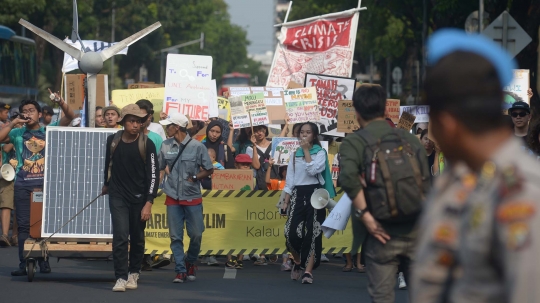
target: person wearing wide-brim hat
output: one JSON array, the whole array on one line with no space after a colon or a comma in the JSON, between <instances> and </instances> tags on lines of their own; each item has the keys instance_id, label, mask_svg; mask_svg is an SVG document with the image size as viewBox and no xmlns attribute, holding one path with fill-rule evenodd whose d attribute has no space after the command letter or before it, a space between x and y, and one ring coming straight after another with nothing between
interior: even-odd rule
<instances>
[{"instance_id":1,"label":"person wearing wide-brim hat","mask_svg":"<svg viewBox=\"0 0 540 303\"><path fill-rule=\"evenodd\" d=\"M154 199L157 194L159 180L157 170L159 166L155 144L141 131L143 121L147 115L135 104L129 104L122 109L119 121L125 128L108 137L106 147L106 155L104 171L104 183L102 194L108 194L113 230L113 257L116 281L113 291L123 292L127 289L136 289L144 253L145 241L144 237L145 221L149 220ZM130 247L128 254L128 243Z\"/></svg>"}]
</instances>

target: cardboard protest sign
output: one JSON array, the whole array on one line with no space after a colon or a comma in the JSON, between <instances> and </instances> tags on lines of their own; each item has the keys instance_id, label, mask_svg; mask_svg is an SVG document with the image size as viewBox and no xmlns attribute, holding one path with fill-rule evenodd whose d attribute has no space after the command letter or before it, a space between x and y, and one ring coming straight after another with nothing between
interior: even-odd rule
<instances>
[{"instance_id":1,"label":"cardboard protest sign","mask_svg":"<svg viewBox=\"0 0 540 303\"><path fill-rule=\"evenodd\" d=\"M272 150L271 151L271 155L277 165L281 164L285 164L289 163L290 158L296 151L300 146L300 142L297 138L281 137L273 137L271 146ZM328 141L321 141L321 145L324 150L328 153Z\"/></svg>"},{"instance_id":2,"label":"cardboard protest sign","mask_svg":"<svg viewBox=\"0 0 540 303\"><path fill-rule=\"evenodd\" d=\"M505 109L510 108L512 104L520 99L525 102L530 103L529 98L527 92L530 86L530 74L529 70L525 69L513 69L514 78L508 86L503 87L503 91L505 92Z\"/></svg>"},{"instance_id":3,"label":"cardboard protest sign","mask_svg":"<svg viewBox=\"0 0 540 303\"><path fill-rule=\"evenodd\" d=\"M125 106L129 104L135 104L138 100L145 99L150 101L154 106L154 120L159 122L159 113L162 112L163 104L164 88L151 88L149 89L132 89L112 90L112 96L113 104L121 109Z\"/></svg>"},{"instance_id":4,"label":"cardboard protest sign","mask_svg":"<svg viewBox=\"0 0 540 303\"><path fill-rule=\"evenodd\" d=\"M412 128L416 118L415 116L407 112L403 112L397 125L397 128L406 129L404 130L410 131Z\"/></svg>"},{"instance_id":5,"label":"cardboard protest sign","mask_svg":"<svg viewBox=\"0 0 540 303\"><path fill-rule=\"evenodd\" d=\"M203 56L176 54L168 54L167 59L164 102L164 110L168 115L172 112L178 112L190 116L192 120L200 120L205 121L212 117L218 117L217 91L215 80L211 80L212 70L212 56Z\"/></svg>"},{"instance_id":6,"label":"cardboard protest sign","mask_svg":"<svg viewBox=\"0 0 540 303\"><path fill-rule=\"evenodd\" d=\"M246 110L250 115L251 121L251 126L265 125L269 124L268 112L264 100L264 93L257 93L253 94L245 95L241 96L244 106Z\"/></svg>"},{"instance_id":7,"label":"cardboard protest sign","mask_svg":"<svg viewBox=\"0 0 540 303\"><path fill-rule=\"evenodd\" d=\"M69 74L64 77L65 84L64 88L65 100L69 106L73 110L82 110L84 102L85 96L85 88L84 84L86 75L82 74ZM100 106L104 107L109 105L108 75L104 74L97 74L97 85L96 106Z\"/></svg>"},{"instance_id":8,"label":"cardboard protest sign","mask_svg":"<svg viewBox=\"0 0 540 303\"><path fill-rule=\"evenodd\" d=\"M225 120L230 121L230 109L231 111L229 100L225 98L221 97L219 97L217 98L218 108L218 117Z\"/></svg>"},{"instance_id":9,"label":"cardboard protest sign","mask_svg":"<svg viewBox=\"0 0 540 303\"><path fill-rule=\"evenodd\" d=\"M134 89L151 88L155 88L164 87L164 85L162 84L157 84L148 82L145 82L141 83L137 83L129 84L128 89Z\"/></svg>"},{"instance_id":10,"label":"cardboard protest sign","mask_svg":"<svg viewBox=\"0 0 540 303\"><path fill-rule=\"evenodd\" d=\"M387 99L386 106L386 110L385 115L386 117L391 119L396 125L399 121L401 113L400 112L400 100L398 99Z\"/></svg>"},{"instance_id":11,"label":"cardboard protest sign","mask_svg":"<svg viewBox=\"0 0 540 303\"><path fill-rule=\"evenodd\" d=\"M403 113L403 112L407 112L415 116L417 116L416 117L415 123L422 123L429 122L429 106L425 105L417 105L413 106L401 106L400 109L400 115L404 114Z\"/></svg>"},{"instance_id":12,"label":"cardboard protest sign","mask_svg":"<svg viewBox=\"0 0 540 303\"><path fill-rule=\"evenodd\" d=\"M253 172L251 169L247 170L231 169L226 169L222 170L214 170L214 171L211 177L212 181L212 190L249 190L253 189L254 182L253 179Z\"/></svg>"},{"instance_id":13,"label":"cardboard protest sign","mask_svg":"<svg viewBox=\"0 0 540 303\"><path fill-rule=\"evenodd\" d=\"M291 80L287 85L287 89L292 89L305 87L301 84Z\"/></svg>"},{"instance_id":14,"label":"cardboard protest sign","mask_svg":"<svg viewBox=\"0 0 540 303\"><path fill-rule=\"evenodd\" d=\"M183 114L188 115L194 120L206 121L211 117L218 117L219 115L216 86L215 80L207 81L206 79L201 81L180 81L173 83L166 84L164 100L164 111L168 114L175 112L179 112Z\"/></svg>"},{"instance_id":15,"label":"cardboard protest sign","mask_svg":"<svg viewBox=\"0 0 540 303\"><path fill-rule=\"evenodd\" d=\"M358 21L358 13L355 9L321 16L315 19L294 21L283 24L281 28L281 33L267 81L267 86L286 87L292 81L303 83L306 73L311 73L347 77L351 76Z\"/></svg>"},{"instance_id":16,"label":"cardboard protest sign","mask_svg":"<svg viewBox=\"0 0 540 303\"><path fill-rule=\"evenodd\" d=\"M338 104L337 127L337 132L352 133L360 128L360 127L356 118L356 114L355 110L353 106L353 101L349 100L340 100Z\"/></svg>"},{"instance_id":17,"label":"cardboard protest sign","mask_svg":"<svg viewBox=\"0 0 540 303\"><path fill-rule=\"evenodd\" d=\"M241 96L230 96L229 100L231 112L231 120L233 124L233 128L236 129L250 127L251 125L250 117L244 106L244 103Z\"/></svg>"},{"instance_id":18,"label":"cardboard protest sign","mask_svg":"<svg viewBox=\"0 0 540 303\"><path fill-rule=\"evenodd\" d=\"M285 105L290 124L306 122L310 121L314 122L320 120L320 113L318 107L317 93L315 87L308 88L305 88L286 90L284 92Z\"/></svg>"},{"instance_id":19,"label":"cardboard protest sign","mask_svg":"<svg viewBox=\"0 0 540 303\"><path fill-rule=\"evenodd\" d=\"M264 101L266 105L268 113L269 124L284 124L285 122L286 113L283 94L282 95L283 88L277 87L230 87L230 96L239 96L243 95L252 94L259 92L264 94Z\"/></svg>"}]
</instances>

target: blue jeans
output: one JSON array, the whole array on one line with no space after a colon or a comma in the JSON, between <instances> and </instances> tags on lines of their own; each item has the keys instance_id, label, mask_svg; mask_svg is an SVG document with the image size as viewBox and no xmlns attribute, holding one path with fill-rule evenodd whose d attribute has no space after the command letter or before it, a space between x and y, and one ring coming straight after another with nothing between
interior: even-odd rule
<instances>
[{"instance_id":1,"label":"blue jeans","mask_svg":"<svg viewBox=\"0 0 540 303\"><path fill-rule=\"evenodd\" d=\"M167 212L169 228L169 232L171 240L171 248L176 262L175 269L175 273L186 273L185 262L194 264L197 260L200 250L202 239L202 234L204 230L203 213L202 203L198 205L189 206L177 205L167 206ZM184 234L184 223L185 223L190 241L189 247L187 253L187 257L185 257L183 240Z\"/></svg>"}]
</instances>

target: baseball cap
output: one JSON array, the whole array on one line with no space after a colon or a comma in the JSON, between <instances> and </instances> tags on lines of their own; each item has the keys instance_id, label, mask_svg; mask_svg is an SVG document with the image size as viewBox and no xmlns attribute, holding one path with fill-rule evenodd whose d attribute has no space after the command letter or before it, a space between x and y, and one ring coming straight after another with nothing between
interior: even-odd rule
<instances>
[{"instance_id":1,"label":"baseball cap","mask_svg":"<svg viewBox=\"0 0 540 303\"><path fill-rule=\"evenodd\" d=\"M240 154L235 157L235 162L238 163L252 163L252 160L250 156L246 154Z\"/></svg>"},{"instance_id":2,"label":"baseball cap","mask_svg":"<svg viewBox=\"0 0 540 303\"><path fill-rule=\"evenodd\" d=\"M0 102L0 109L4 109L9 110L11 109L11 106L7 104Z\"/></svg>"},{"instance_id":3,"label":"baseball cap","mask_svg":"<svg viewBox=\"0 0 540 303\"><path fill-rule=\"evenodd\" d=\"M180 113L171 113L167 119L159 121L160 124L166 126L172 124L178 125L178 126L186 128L188 126L189 122L188 118L184 115Z\"/></svg>"},{"instance_id":4,"label":"baseball cap","mask_svg":"<svg viewBox=\"0 0 540 303\"><path fill-rule=\"evenodd\" d=\"M49 106L43 106L42 109L42 113L45 115L54 115L54 113L53 109Z\"/></svg>"},{"instance_id":5,"label":"baseball cap","mask_svg":"<svg viewBox=\"0 0 540 303\"><path fill-rule=\"evenodd\" d=\"M109 106L108 106L104 108L103 107L103 111L102 109L103 117L107 111L112 110L116 111L119 116L121 116L120 109L117 107L113 105Z\"/></svg>"},{"instance_id":6,"label":"baseball cap","mask_svg":"<svg viewBox=\"0 0 540 303\"><path fill-rule=\"evenodd\" d=\"M132 115L138 117L143 118L147 117L147 114L143 113L138 105L134 104L129 104L122 108L120 117L118 121L119 122L121 122L123 118L127 116L128 115Z\"/></svg>"},{"instance_id":7,"label":"baseball cap","mask_svg":"<svg viewBox=\"0 0 540 303\"><path fill-rule=\"evenodd\" d=\"M525 111L528 113L530 113L530 106L526 102L520 101L516 101L518 102L513 103L511 107L510 107L508 111L510 114L513 110L517 109L520 109Z\"/></svg>"}]
</instances>

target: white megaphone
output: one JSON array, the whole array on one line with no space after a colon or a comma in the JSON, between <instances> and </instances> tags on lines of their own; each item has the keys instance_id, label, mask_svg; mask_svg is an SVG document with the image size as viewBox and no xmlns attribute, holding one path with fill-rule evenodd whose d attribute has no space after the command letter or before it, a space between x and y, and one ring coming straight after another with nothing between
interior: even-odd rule
<instances>
[{"instance_id":1,"label":"white megaphone","mask_svg":"<svg viewBox=\"0 0 540 303\"><path fill-rule=\"evenodd\" d=\"M311 197L311 204L313 208L318 209L327 208L330 212L336 205L338 203L330 199L329 194L327 190L322 188L318 188L320 189L315 190Z\"/></svg>"},{"instance_id":2,"label":"white megaphone","mask_svg":"<svg viewBox=\"0 0 540 303\"><path fill-rule=\"evenodd\" d=\"M15 171L13 167L9 164L5 164L1 166L0 171L0 179L3 179L7 181L13 181L15 177Z\"/></svg>"}]
</instances>

